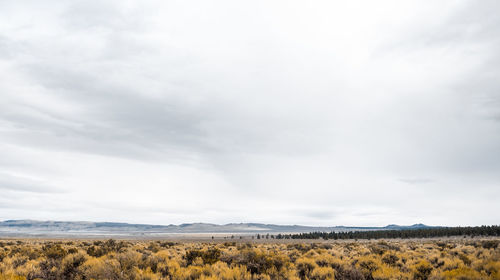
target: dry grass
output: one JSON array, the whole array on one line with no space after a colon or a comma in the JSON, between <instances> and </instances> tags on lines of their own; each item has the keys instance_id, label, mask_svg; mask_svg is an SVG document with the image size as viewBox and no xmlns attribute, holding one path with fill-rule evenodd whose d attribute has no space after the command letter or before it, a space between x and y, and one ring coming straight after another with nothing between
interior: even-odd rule
<instances>
[{"instance_id":1,"label":"dry grass","mask_svg":"<svg viewBox=\"0 0 500 280\"><path fill-rule=\"evenodd\" d=\"M158 240L153 241L137 240L133 241L49 240L8 240L0 241L0 280L7 279L261 279L500 279L500 250L498 240L461 240L378 241L364 242L297 243L189 242L176 243Z\"/></svg>"}]
</instances>

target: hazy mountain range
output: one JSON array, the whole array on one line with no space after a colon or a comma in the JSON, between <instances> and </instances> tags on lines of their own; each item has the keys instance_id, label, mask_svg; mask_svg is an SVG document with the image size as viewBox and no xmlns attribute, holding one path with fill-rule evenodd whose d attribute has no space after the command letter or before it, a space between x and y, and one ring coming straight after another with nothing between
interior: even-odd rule
<instances>
[{"instance_id":1,"label":"hazy mountain range","mask_svg":"<svg viewBox=\"0 0 500 280\"><path fill-rule=\"evenodd\" d=\"M25 220L7 220L0 223L0 236L117 236L147 236L208 234L212 233L217 234L246 234L269 233L273 234L282 233L292 233L322 231L327 232L336 231L334 232L380 230L394 230L431 227L423 224L415 224L410 226L390 225L383 227L349 227L345 226L321 227L294 225L283 225L252 223L233 223L221 225L206 223L192 223L176 225L158 225L105 222L65 221L47 221Z\"/></svg>"}]
</instances>

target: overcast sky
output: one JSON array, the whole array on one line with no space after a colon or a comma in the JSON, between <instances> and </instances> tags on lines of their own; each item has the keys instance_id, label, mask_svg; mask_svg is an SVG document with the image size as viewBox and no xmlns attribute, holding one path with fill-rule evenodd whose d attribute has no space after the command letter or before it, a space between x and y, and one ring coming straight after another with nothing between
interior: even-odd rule
<instances>
[{"instance_id":1,"label":"overcast sky","mask_svg":"<svg viewBox=\"0 0 500 280\"><path fill-rule=\"evenodd\" d=\"M0 219L83 220L165 224L197 222L223 223L238 222L319 225L374 225L423 223L433 225L466 225L499 224L500 216L500 1L493 1L263 1L35 1L4 1L0 1Z\"/></svg>"}]
</instances>

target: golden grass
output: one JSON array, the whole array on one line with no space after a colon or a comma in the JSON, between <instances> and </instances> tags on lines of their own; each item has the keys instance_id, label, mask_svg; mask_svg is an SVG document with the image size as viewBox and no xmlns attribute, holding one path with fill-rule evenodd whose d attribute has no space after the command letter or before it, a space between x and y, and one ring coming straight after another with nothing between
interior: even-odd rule
<instances>
[{"instance_id":1,"label":"golden grass","mask_svg":"<svg viewBox=\"0 0 500 280\"><path fill-rule=\"evenodd\" d=\"M221 279L229 280L250 279L386 279L500 279L500 249L496 240L486 241L466 239L442 241L392 241L305 243L238 243L234 242L218 243L199 242L181 243L158 241L100 241L8 240L0 241L0 280L15 279Z\"/></svg>"}]
</instances>

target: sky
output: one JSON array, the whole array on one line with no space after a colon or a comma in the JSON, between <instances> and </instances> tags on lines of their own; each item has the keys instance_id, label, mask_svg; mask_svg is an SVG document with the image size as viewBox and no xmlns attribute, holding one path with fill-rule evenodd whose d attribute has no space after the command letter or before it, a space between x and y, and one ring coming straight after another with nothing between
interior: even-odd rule
<instances>
[{"instance_id":1,"label":"sky","mask_svg":"<svg viewBox=\"0 0 500 280\"><path fill-rule=\"evenodd\" d=\"M107 221L156 224L257 222L277 224L379 226L390 224L469 225L500 224L500 32L499 1L280 1L133 1L115 0L35 1L0 1L0 220L14 219Z\"/></svg>"}]
</instances>

